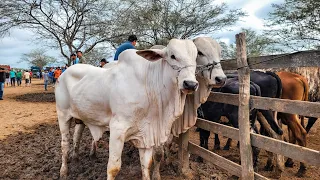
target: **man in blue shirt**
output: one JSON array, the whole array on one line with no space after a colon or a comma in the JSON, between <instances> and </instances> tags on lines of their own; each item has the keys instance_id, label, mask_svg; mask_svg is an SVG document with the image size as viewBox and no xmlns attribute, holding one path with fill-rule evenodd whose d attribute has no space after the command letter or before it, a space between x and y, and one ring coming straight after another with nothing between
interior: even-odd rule
<instances>
[{"instance_id":1,"label":"man in blue shirt","mask_svg":"<svg viewBox=\"0 0 320 180\"><path fill-rule=\"evenodd\" d=\"M135 46L137 41L137 37L134 35L130 35L128 39L129 40L125 42L119 46L115 54L114 60L117 61L120 54L122 52L128 49L135 49Z\"/></svg>"},{"instance_id":2,"label":"man in blue shirt","mask_svg":"<svg viewBox=\"0 0 320 180\"><path fill-rule=\"evenodd\" d=\"M72 65L76 64L80 63L79 62L78 63L79 59L77 59L77 57L75 53L74 53L70 55L71 63Z\"/></svg>"}]
</instances>

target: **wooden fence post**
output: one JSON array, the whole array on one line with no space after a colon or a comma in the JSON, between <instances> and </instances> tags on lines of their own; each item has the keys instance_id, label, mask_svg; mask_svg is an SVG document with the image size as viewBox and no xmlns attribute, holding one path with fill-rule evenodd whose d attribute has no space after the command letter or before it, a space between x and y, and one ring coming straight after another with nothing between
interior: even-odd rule
<instances>
[{"instance_id":1,"label":"wooden fence post","mask_svg":"<svg viewBox=\"0 0 320 180\"><path fill-rule=\"evenodd\" d=\"M181 168L180 166L181 173L185 176L188 176L189 170L189 154L188 150L189 136L189 131L186 131L186 132L179 135L179 141L178 139L179 145L179 150L178 154L180 163Z\"/></svg>"},{"instance_id":2,"label":"wooden fence post","mask_svg":"<svg viewBox=\"0 0 320 180\"><path fill-rule=\"evenodd\" d=\"M246 46L245 33L241 33L236 35L237 58L237 62L239 78L239 112L238 116L239 122L239 130L240 146L241 164L242 168L241 179L246 180L254 180L254 173L252 157L252 152L250 134L249 108L250 92L250 68L248 67L246 51Z\"/></svg>"}]
</instances>

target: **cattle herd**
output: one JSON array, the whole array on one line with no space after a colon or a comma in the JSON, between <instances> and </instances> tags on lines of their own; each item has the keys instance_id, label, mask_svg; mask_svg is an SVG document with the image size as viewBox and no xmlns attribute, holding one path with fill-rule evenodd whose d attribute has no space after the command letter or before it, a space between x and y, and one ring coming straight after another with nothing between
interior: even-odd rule
<instances>
[{"instance_id":1,"label":"cattle herd","mask_svg":"<svg viewBox=\"0 0 320 180\"><path fill-rule=\"evenodd\" d=\"M79 153L79 143L85 126L88 127L93 138L90 155L94 157L98 140L108 128L110 132L109 155L107 170L107 180L115 179L121 167L121 156L123 148L125 142L129 141L139 149L139 153L143 179L160 179L159 165L163 155L163 146L172 135L177 136L195 125L198 116L219 123L221 116L227 117L232 126L238 128L238 107L231 105L206 101L211 91L238 94L240 89L237 74L224 74L220 63L221 49L216 41L208 37L200 37L193 40L185 40L171 39L167 46L158 46L145 50L126 50L120 54L119 61L110 63L102 68L94 67L90 65L82 64L73 65L60 76L55 88L56 105L61 136L62 162L60 173L60 178L67 178L68 172L68 156L70 135L69 130L72 119L77 123L73 137L73 146L72 157L76 159ZM268 72L252 71L250 75L250 94L257 96L286 99L308 101L308 83L303 76L287 72ZM275 113L270 110L250 109L250 120L253 131L269 136L267 128L260 124L260 130L256 126L255 120L262 121L257 114L261 113L265 118L274 132L282 136L283 132L281 124L287 125L289 132L289 140L292 144L296 142L302 146L306 146L306 132L303 121L304 117L296 115L281 113ZM201 146L207 149L210 132L199 128ZM306 166L301 162L298 175L303 176L306 171ZM254 148L254 163L257 164L259 151ZM308 132L316 119L311 117L307 126ZM214 149L220 149L220 143L216 134ZM288 168L293 165L292 159L288 159L285 164ZM230 149L231 138L229 139L224 149ZM270 169L272 161L267 164L266 169ZM155 168L150 173L153 162Z\"/></svg>"}]
</instances>

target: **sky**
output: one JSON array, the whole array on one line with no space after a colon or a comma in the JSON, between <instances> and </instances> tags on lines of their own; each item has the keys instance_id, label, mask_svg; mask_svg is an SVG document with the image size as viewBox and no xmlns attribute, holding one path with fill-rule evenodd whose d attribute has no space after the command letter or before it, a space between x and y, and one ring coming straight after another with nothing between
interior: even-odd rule
<instances>
[{"instance_id":1,"label":"sky","mask_svg":"<svg viewBox=\"0 0 320 180\"><path fill-rule=\"evenodd\" d=\"M230 8L234 8L241 9L249 15L241 19L241 20L232 27L229 28L214 35L214 38L219 39L227 44L235 42L235 35L240 32L240 28L251 28L259 32L264 29L263 23L263 19L267 18L268 12L272 11L271 3L284 3L284 0L222 0L215 0L214 3L227 3ZM0 39L0 64L8 64L12 67L17 68L27 68L31 66L25 62L20 62L23 55L30 52L34 49L42 47L41 43L35 42L34 39L34 33L27 30L21 29L14 29L10 31L10 35ZM58 50L52 49L48 49L46 54L55 57L59 60L64 60L61 56ZM111 60L109 57L105 57L108 58Z\"/></svg>"}]
</instances>

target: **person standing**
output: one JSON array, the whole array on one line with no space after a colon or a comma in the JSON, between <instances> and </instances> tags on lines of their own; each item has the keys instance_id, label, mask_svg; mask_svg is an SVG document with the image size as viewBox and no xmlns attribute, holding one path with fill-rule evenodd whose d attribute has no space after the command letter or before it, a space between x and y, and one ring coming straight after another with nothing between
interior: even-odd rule
<instances>
[{"instance_id":1,"label":"person standing","mask_svg":"<svg viewBox=\"0 0 320 180\"><path fill-rule=\"evenodd\" d=\"M45 71L41 70L40 75L40 79L43 79L44 72Z\"/></svg>"},{"instance_id":2,"label":"person standing","mask_svg":"<svg viewBox=\"0 0 320 180\"><path fill-rule=\"evenodd\" d=\"M51 69L50 69L48 73L49 79L49 84L52 84L53 82L53 73Z\"/></svg>"},{"instance_id":3,"label":"person standing","mask_svg":"<svg viewBox=\"0 0 320 180\"><path fill-rule=\"evenodd\" d=\"M38 71L36 73L38 79L39 77L39 80L41 80L40 76L40 72Z\"/></svg>"},{"instance_id":4,"label":"person standing","mask_svg":"<svg viewBox=\"0 0 320 180\"><path fill-rule=\"evenodd\" d=\"M70 55L71 63L71 65L78 64L77 59L78 61L76 54L74 53Z\"/></svg>"},{"instance_id":5,"label":"person standing","mask_svg":"<svg viewBox=\"0 0 320 180\"><path fill-rule=\"evenodd\" d=\"M136 49L135 46L137 41L137 37L135 35L131 35L128 37L128 41L127 41L120 45L116 51L114 58L115 61L117 61L120 54L122 52L128 49Z\"/></svg>"},{"instance_id":6,"label":"person standing","mask_svg":"<svg viewBox=\"0 0 320 180\"><path fill-rule=\"evenodd\" d=\"M31 81L33 74L31 69L29 73L30 75L29 82L31 86Z\"/></svg>"},{"instance_id":7,"label":"person standing","mask_svg":"<svg viewBox=\"0 0 320 180\"><path fill-rule=\"evenodd\" d=\"M0 100L3 100L4 84L5 84L6 76L6 70L4 68L0 68Z\"/></svg>"},{"instance_id":8,"label":"person standing","mask_svg":"<svg viewBox=\"0 0 320 180\"><path fill-rule=\"evenodd\" d=\"M77 59L79 59L75 61L82 64L86 64L86 58L83 56L82 51L78 51L80 50L76 51L77 55Z\"/></svg>"},{"instance_id":9,"label":"person standing","mask_svg":"<svg viewBox=\"0 0 320 180\"><path fill-rule=\"evenodd\" d=\"M26 72L24 74L25 82L25 86L27 86L25 87L30 86L30 74L27 69Z\"/></svg>"},{"instance_id":10,"label":"person standing","mask_svg":"<svg viewBox=\"0 0 320 180\"><path fill-rule=\"evenodd\" d=\"M61 74L61 72L60 67L56 67L58 68L54 71L54 85L55 83Z\"/></svg>"},{"instance_id":11,"label":"person standing","mask_svg":"<svg viewBox=\"0 0 320 180\"><path fill-rule=\"evenodd\" d=\"M9 87L10 81L10 74L7 70L5 73L6 81L6 86Z\"/></svg>"},{"instance_id":12,"label":"person standing","mask_svg":"<svg viewBox=\"0 0 320 180\"><path fill-rule=\"evenodd\" d=\"M16 75L17 82L17 86L21 86L22 73L21 70L18 70L17 74Z\"/></svg>"},{"instance_id":13,"label":"person standing","mask_svg":"<svg viewBox=\"0 0 320 180\"><path fill-rule=\"evenodd\" d=\"M10 74L11 86L14 86L15 88L16 75L15 71L12 69L11 68Z\"/></svg>"},{"instance_id":14,"label":"person standing","mask_svg":"<svg viewBox=\"0 0 320 180\"><path fill-rule=\"evenodd\" d=\"M47 92L47 88L49 80L49 75L47 70L46 69L43 75L44 83L45 92L46 90Z\"/></svg>"}]
</instances>

